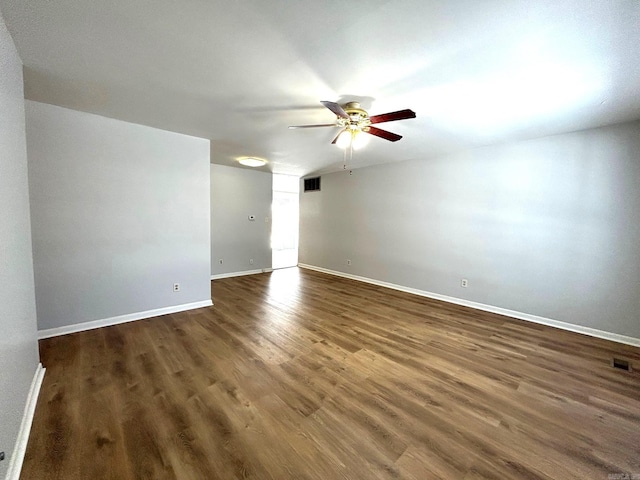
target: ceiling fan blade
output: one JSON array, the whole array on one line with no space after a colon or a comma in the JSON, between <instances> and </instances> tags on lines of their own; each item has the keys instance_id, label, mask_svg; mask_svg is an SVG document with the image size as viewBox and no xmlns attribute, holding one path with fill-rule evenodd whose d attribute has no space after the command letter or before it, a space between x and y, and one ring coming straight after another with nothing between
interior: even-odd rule
<instances>
[{"instance_id":1,"label":"ceiling fan blade","mask_svg":"<svg viewBox=\"0 0 640 480\"><path fill-rule=\"evenodd\" d=\"M372 135L377 136L386 140L393 142L400 140L403 136L384 130L371 126L370 126L362 130Z\"/></svg>"},{"instance_id":2,"label":"ceiling fan blade","mask_svg":"<svg viewBox=\"0 0 640 480\"><path fill-rule=\"evenodd\" d=\"M287 128L292 129L315 128L320 127L334 127L338 126L334 123L330 123L332 124L322 124L304 125L300 125L290 126Z\"/></svg>"},{"instance_id":3,"label":"ceiling fan blade","mask_svg":"<svg viewBox=\"0 0 640 480\"><path fill-rule=\"evenodd\" d=\"M340 105L334 102L326 101L322 101L319 103L321 103L335 114L340 117L347 119L349 119L348 115Z\"/></svg>"},{"instance_id":4,"label":"ceiling fan blade","mask_svg":"<svg viewBox=\"0 0 640 480\"><path fill-rule=\"evenodd\" d=\"M374 124L405 119L416 118L416 113L409 109L399 111L393 112L372 116L371 115L370 120L371 124Z\"/></svg>"},{"instance_id":5,"label":"ceiling fan blade","mask_svg":"<svg viewBox=\"0 0 640 480\"><path fill-rule=\"evenodd\" d=\"M345 131L346 131L346 129L342 129L344 130L341 130L331 143L332 144L336 144L337 141L341 134Z\"/></svg>"}]
</instances>

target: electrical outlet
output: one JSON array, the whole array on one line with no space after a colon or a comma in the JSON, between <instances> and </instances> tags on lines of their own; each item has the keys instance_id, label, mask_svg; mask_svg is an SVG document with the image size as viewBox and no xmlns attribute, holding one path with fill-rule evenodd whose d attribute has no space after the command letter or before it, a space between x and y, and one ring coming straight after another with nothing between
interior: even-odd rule
<instances>
[{"instance_id":1,"label":"electrical outlet","mask_svg":"<svg viewBox=\"0 0 640 480\"><path fill-rule=\"evenodd\" d=\"M223 265L223 259L219 259L219 264L222 265Z\"/></svg>"},{"instance_id":2,"label":"electrical outlet","mask_svg":"<svg viewBox=\"0 0 640 480\"><path fill-rule=\"evenodd\" d=\"M466 288L468 287L468 280L466 279L461 279L461 287Z\"/></svg>"},{"instance_id":3,"label":"electrical outlet","mask_svg":"<svg viewBox=\"0 0 640 480\"><path fill-rule=\"evenodd\" d=\"M350 259L347 260L347 265L351 265L352 263Z\"/></svg>"},{"instance_id":4,"label":"electrical outlet","mask_svg":"<svg viewBox=\"0 0 640 480\"><path fill-rule=\"evenodd\" d=\"M254 264L254 260L252 257L249 261L249 262L252 266Z\"/></svg>"},{"instance_id":5,"label":"electrical outlet","mask_svg":"<svg viewBox=\"0 0 640 480\"><path fill-rule=\"evenodd\" d=\"M180 290L180 284L178 283L174 283L173 286L173 291L175 292L179 292Z\"/></svg>"}]
</instances>

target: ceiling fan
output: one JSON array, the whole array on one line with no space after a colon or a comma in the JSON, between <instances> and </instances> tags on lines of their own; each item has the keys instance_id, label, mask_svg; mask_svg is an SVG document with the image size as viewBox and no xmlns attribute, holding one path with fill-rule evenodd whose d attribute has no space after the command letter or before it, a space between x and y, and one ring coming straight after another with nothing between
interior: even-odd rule
<instances>
[{"instance_id":1,"label":"ceiling fan","mask_svg":"<svg viewBox=\"0 0 640 480\"><path fill-rule=\"evenodd\" d=\"M290 129L326 127L338 127L342 128L341 132L337 135L331 143L343 148L350 146L356 149L363 145L364 136L359 134L362 132L379 137L392 142L400 140L403 136L372 126L375 124L406 119L415 118L416 114L412 110L408 109L371 116L362 108L358 102L349 102L342 106L334 102L326 101L321 101L322 104L336 115L336 122L327 124L303 125L289 126Z\"/></svg>"}]
</instances>

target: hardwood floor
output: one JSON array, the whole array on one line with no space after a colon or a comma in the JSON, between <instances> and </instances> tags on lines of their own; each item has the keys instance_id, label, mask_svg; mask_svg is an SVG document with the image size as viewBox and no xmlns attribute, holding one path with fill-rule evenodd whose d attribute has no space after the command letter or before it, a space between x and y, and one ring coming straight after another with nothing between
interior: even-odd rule
<instances>
[{"instance_id":1,"label":"hardwood floor","mask_svg":"<svg viewBox=\"0 0 640 480\"><path fill-rule=\"evenodd\" d=\"M580 479L640 478L640 374L611 368L613 355L629 359L640 371L640 349L296 268L265 274L212 281L214 306L40 341L41 358L47 371L39 399L21 479L323 479Z\"/></svg>"}]
</instances>

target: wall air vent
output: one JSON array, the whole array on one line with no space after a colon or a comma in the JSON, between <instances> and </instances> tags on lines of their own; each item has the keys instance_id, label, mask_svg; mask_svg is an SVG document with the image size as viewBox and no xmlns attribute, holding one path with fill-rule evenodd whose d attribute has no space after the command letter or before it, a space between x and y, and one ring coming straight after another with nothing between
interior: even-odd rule
<instances>
[{"instance_id":1,"label":"wall air vent","mask_svg":"<svg viewBox=\"0 0 640 480\"><path fill-rule=\"evenodd\" d=\"M314 178L310 178L304 179L304 192L317 191L321 191L320 184L321 177L312 177Z\"/></svg>"},{"instance_id":2,"label":"wall air vent","mask_svg":"<svg viewBox=\"0 0 640 480\"><path fill-rule=\"evenodd\" d=\"M621 370L631 371L631 365L629 361L627 360L617 358L613 358L612 361L612 365L614 368L623 369Z\"/></svg>"}]
</instances>

